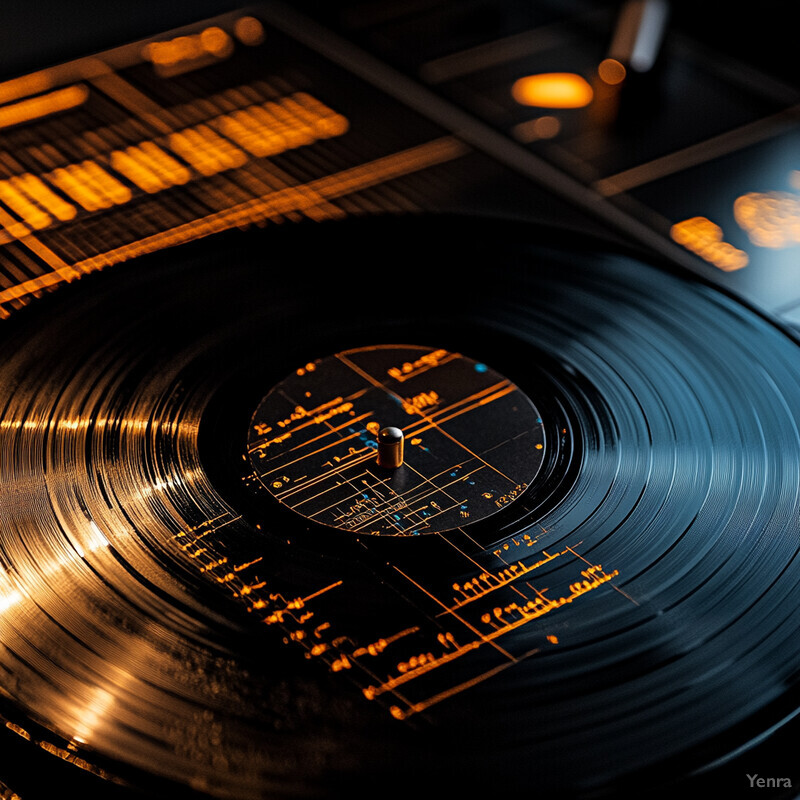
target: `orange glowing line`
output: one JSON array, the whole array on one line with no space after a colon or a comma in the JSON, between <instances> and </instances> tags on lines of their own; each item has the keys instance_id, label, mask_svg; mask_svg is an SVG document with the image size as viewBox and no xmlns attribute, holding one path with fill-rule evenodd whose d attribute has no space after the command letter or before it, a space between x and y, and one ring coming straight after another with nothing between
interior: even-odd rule
<instances>
[{"instance_id":1,"label":"orange glowing line","mask_svg":"<svg viewBox=\"0 0 800 800\"><path fill-rule=\"evenodd\" d=\"M328 430L291 448L288 453L308 446L356 422L358 422L372 415L371 411L348 420L343 424ZM343 439L336 440L330 444L299 458L294 461L283 464L275 469L282 469L298 460L323 451L331 447L340 442L349 440L353 436L349 436ZM269 444L265 442L249 448L248 452L254 452L265 449ZM291 435L295 432L287 431L287 434ZM265 474L270 474L276 470L271 470ZM356 432L355 436L360 435Z\"/></svg>"},{"instance_id":2,"label":"orange glowing line","mask_svg":"<svg viewBox=\"0 0 800 800\"><path fill-rule=\"evenodd\" d=\"M406 373L402 373L398 375L389 373L391 377L399 383L402 383L409 379L416 377L433 368L443 365L457 358L462 358L458 353L451 353L446 357L432 364L427 363L416 369Z\"/></svg>"},{"instance_id":3,"label":"orange glowing line","mask_svg":"<svg viewBox=\"0 0 800 800\"><path fill-rule=\"evenodd\" d=\"M430 592L407 575L395 565L393 568L411 583L419 589L475 634L482 642L490 644L499 652L512 661L515 661L514 657L503 648L477 629L466 620L457 614L445 604Z\"/></svg>"},{"instance_id":4,"label":"orange glowing line","mask_svg":"<svg viewBox=\"0 0 800 800\"><path fill-rule=\"evenodd\" d=\"M361 390L345 398L338 397L306 412L302 418L306 418L307 421L295 426L287 427L286 432L294 436L300 431L311 425L320 423L314 418L335 406L340 406L345 403L349 403L365 394L367 390ZM334 430L329 430L319 436L305 442L290 449L290 452L310 443L331 433ZM249 452L252 452L260 448L264 447L266 443L262 443L250 448ZM364 418L362 415L359 420Z\"/></svg>"},{"instance_id":5,"label":"orange glowing line","mask_svg":"<svg viewBox=\"0 0 800 800\"><path fill-rule=\"evenodd\" d=\"M417 435L436 426L430 424L421 428L416 427L426 423L447 421L476 408L483 404L483 402L474 402L471 406L455 411L461 406L472 401L476 401L488 393L496 391L498 387L507 386L508 390L499 390L497 396L491 399L496 399L515 390L516 387L507 380L503 380L493 385L445 406L427 415L423 415L417 411L420 419L404 427L403 431L408 436ZM402 399L381 383L382 388L397 398ZM445 414L450 414L445 419L440 417Z\"/></svg>"},{"instance_id":6,"label":"orange glowing line","mask_svg":"<svg viewBox=\"0 0 800 800\"><path fill-rule=\"evenodd\" d=\"M301 599L303 603L307 602L343 584L342 580L333 583Z\"/></svg>"},{"instance_id":7,"label":"orange glowing line","mask_svg":"<svg viewBox=\"0 0 800 800\"><path fill-rule=\"evenodd\" d=\"M60 283L65 280L69 280L69 278L57 272L50 272L7 289L0 293L1 302L8 302Z\"/></svg>"},{"instance_id":8,"label":"orange glowing line","mask_svg":"<svg viewBox=\"0 0 800 800\"><path fill-rule=\"evenodd\" d=\"M374 451L370 448L365 448L368 452L356 459L332 468L326 472L316 477L301 484L294 486L291 490L275 496L283 501L300 491L303 491L338 474L344 470L358 465L365 461L374 457ZM317 498L325 494L328 490L326 489L311 497L292 507L296 508L304 503ZM357 437L360 434L356 433L339 440L342 443ZM280 465L282 466L261 475L262 478L288 465ZM329 445L315 452L321 452L333 445ZM303 460L303 456L290 464Z\"/></svg>"},{"instance_id":9,"label":"orange glowing line","mask_svg":"<svg viewBox=\"0 0 800 800\"><path fill-rule=\"evenodd\" d=\"M486 572L483 566L476 561L441 533L440 532L439 536L459 553L470 561L484 573ZM528 599L518 587L512 586L511 588L518 594L524 598ZM457 603L453 608L459 608L477 597L476 597L461 603ZM500 588L497 586L492 589L487 589L486 594L487 594L495 588ZM510 579L507 583L511 583Z\"/></svg>"},{"instance_id":10,"label":"orange glowing line","mask_svg":"<svg viewBox=\"0 0 800 800\"><path fill-rule=\"evenodd\" d=\"M374 655L385 650L388 646L401 639L409 635L419 632L420 630L419 626L413 626L388 637L383 637L377 641L367 646L358 648L349 654L349 658L357 659L366 655Z\"/></svg>"},{"instance_id":11,"label":"orange glowing line","mask_svg":"<svg viewBox=\"0 0 800 800\"><path fill-rule=\"evenodd\" d=\"M73 219L77 213L75 207L61 198L49 189L45 183L38 177L28 172L9 179L10 183L36 201L43 209L52 214L61 221L67 221Z\"/></svg>"},{"instance_id":12,"label":"orange glowing line","mask_svg":"<svg viewBox=\"0 0 800 800\"><path fill-rule=\"evenodd\" d=\"M516 387L512 384L478 401L477 405L486 405L515 391Z\"/></svg>"},{"instance_id":13,"label":"orange glowing line","mask_svg":"<svg viewBox=\"0 0 800 800\"><path fill-rule=\"evenodd\" d=\"M246 154L231 143L214 133L208 125L199 125L194 128L187 128L170 136L169 141L170 148L190 164L199 173L204 176L213 175L221 171L242 166L247 159Z\"/></svg>"},{"instance_id":14,"label":"orange glowing line","mask_svg":"<svg viewBox=\"0 0 800 800\"><path fill-rule=\"evenodd\" d=\"M422 494L412 496L408 493L404 494L398 494L382 480L367 470L363 474L367 474L390 491L390 498L379 502L374 505L377 514L350 529L355 532L360 532L368 528L376 522L382 520L390 523L399 530L390 517L394 510L390 508L380 509L380 506L390 503L392 498L404 500L408 509L405 518L409 520L411 515L416 514L426 506L419 506L425 499L440 493L452 501L453 505L442 509L438 512L427 517L420 519L421 527L429 527L430 521L442 514L464 503L464 500L457 500L445 490L450 487L459 483L471 475L485 468L481 466L469 473L441 486L434 485L433 478L427 478L409 464L405 465L423 480L413 490L418 491L421 486L427 483L432 487ZM317 516L325 511L358 495L362 490L357 490L355 493L312 515ZM410 508L416 504L417 508Z\"/></svg>"},{"instance_id":15,"label":"orange glowing line","mask_svg":"<svg viewBox=\"0 0 800 800\"><path fill-rule=\"evenodd\" d=\"M72 164L67 167L58 168L46 176L48 180L70 197L87 211L94 211L114 205L101 195L80 165Z\"/></svg>"},{"instance_id":16,"label":"orange glowing line","mask_svg":"<svg viewBox=\"0 0 800 800\"><path fill-rule=\"evenodd\" d=\"M91 74L87 74L87 78L100 90L124 107L163 133L170 133L174 128L175 118L157 103L140 91L101 62L95 60L92 64Z\"/></svg>"},{"instance_id":17,"label":"orange glowing line","mask_svg":"<svg viewBox=\"0 0 800 800\"><path fill-rule=\"evenodd\" d=\"M65 280L168 247L199 239L249 223L256 223L276 218L291 211L302 211L309 213L321 207L327 199L345 195L464 155L470 150L467 146L454 137L444 137L299 186L287 187L177 226L75 263L69 274L54 273L36 278L0 292L0 305ZM8 226L21 226L7 214L5 222L1 216L0 223L11 232ZM62 269L66 264L51 252L50 265ZM29 231L22 226L21 236L27 236Z\"/></svg>"},{"instance_id":18,"label":"orange glowing line","mask_svg":"<svg viewBox=\"0 0 800 800\"><path fill-rule=\"evenodd\" d=\"M459 547L452 542L444 535L445 534L440 533L436 535L441 539L442 539L465 558L473 563L481 572L485 571L482 565L477 562L474 558L466 553Z\"/></svg>"},{"instance_id":19,"label":"orange glowing line","mask_svg":"<svg viewBox=\"0 0 800 800\"><path fill-rule=\"evenodd\" d=\"M412 499L412 503L418 503L433 494L440 493L444 495L453 502L454 505L461 505L464 501L457 500L444 489L452 485L460 483L463 478L457 478L447 484L438 486L432 482L432 479L426 477L407 462L406 466L417 475L419 476L423 483L429 483L433 488L423 495ZM472 474L479 471L485 467L478 467L463 477L467 477ZM427 519L432 519L439 514L435 514Z\"/></svg>"},{"instance_id":20,"label":"orange glowing line","mask_svg":"<svg viewBox=\"0 0 800 800\"><path fill-rule=\"evenodd\" d=\"M140 162L164 175L168 183L181 185L189 181L191 177L190 171L152 141L144 141L136 148L128 148L134 158L138 158Z\"/></svg>"},{"instance_id":21,"label":"orange glowing line","mask_svg":"<svg viewBox=\"0 0 800 800\"><path fill-rule=\"evenodd\" d=\"M138 162L131 153L137 148L130 147L123 151L116 150L110 154L110 164L114 169L144 191L148 193L157 193L168 186L148 167Z\"/></svg>"},{"instance_id":22,"label":"orange glowing line","mask_svg":"<svg viewBox=\"0 0 800 800\"><path fill-rule=\"evenodd\" d=\"M556 600L549 600L542 593L537 591L537 594L542 601L542 605L534 610L525 613L522 608L517 607L517 611L523 616L514 622L506 623L501 627L497 628L494 632L485 637L487 641L491 641L527 624L534 619L544 616L586 594L609 582L620 573L615 569L612 573L602 573L602 577L598 578L587 588L582 587L578 590L573 590L567 595Z\"/></svg>"},{"instance_id":23,"label":"orange glowing line","mask_svg":"<svg viewBox=\"0 0 800 800\"><path fill-rule=\"evenodd\" d=\"M476 640L466 645L460 647L453 652L445 653L431 661L416 667L412 670L390 678L378 687L372 687L371 696L376 697L388 691L392 691L397 687L409 682L414 679L456 660L480 647L481 643ZM508 661L503 663L496 669L508 667L515 661ZM416 703L411 707L416 709Z\"/></svg>"},{"instance_id":24,"label":"orange glowing line","mask_svg":"<svg viewBox=\"0 0 800 800\"><path fill-rule=\"evenodd\" d=\"M484 459L446 431L439 427L439 423L424 414L420 411L417 411L424 421L425 420L430 425L415 432L418 433L433 428L456 444L476 459L513 484L516 482ZM397 398L402 402L403 398L393 392L384 385L362 370L358 366L341 355L337 355L337 358L363 377L369 382Z\"/></svg>"},{"instance_id":25,"label":"orange glowing line","mask_svg":"<svg viewBox=\"0 0 800 800\"><path fill-rule=\"evenodd\" d=\"M22 191L10 181L0 181L0 200L24 220L27 225L38 230L49 226L52 222L50 215L41 210L36 204L32 203L26 193Z\"/></svg>"},{"instance_id":26,"label":"orange glowing line","mask_svg":"<svg viewBox=\"0 0 800 800\"><path fill-rule=\"evenodd\" d=\"M370 460L374 458L374 451L369 449L365 455L329 470L313 479L302 484L297 485L293 490L282 495L275 495L283 502L288 503L285 498L325 481L349 468L359 465L365 461ZM314 495L290 507L296 510L302 505L325 495L330 490L326 488Z\"/></svg>"},{"instance_id":27,"label":"orange glowing line","mask_svg":"<svg viewBox=\"0 0 800 800\"><path fill-rule=\"evenodd\" d=\"M0 107L0 128L5 128L31 121L45 116L74 108L84 103L88 97L88 89L81 84L52 91L47 94L20 101L13 104Z\"/></svg>"},{"instance_id":28,"label":"orange glowing line","mask_svg":"<svg viewBox=\"0 0 800 800\"><path fill-rule=\"evenodd\" d=\"M393 707L391 711L392 715L399 719L404 719L413 714L421 712L434 705L476 685L507 669L515 662L505 662L481 674L437 694L424 701L411 704L406 711ZM539 652L539 647L523 654L518 660L523 660Z\"/></svg>"},{"instance_id":29,"label":"orange glowing line","mask_svg":"<svg viewBox=\"0 0 800 800\"><path fill-rule=\"evenodd\" d=\"M610 583L611 587L633 603L638 606L641 605L636 600L623 590L612 583ZM571 547L567 545L566 549L589 566L595 566L587 559L576 551Z\"/></svg>"},{"instance_id":30,"label":"orange glowing line","mask_svg":"<svg viewBox=\"0 0 800 800\"><path fill-rule=\"evenodd\" d=\"M325 197L334 197L349 193L440 163L465 155L470 149L463 143L454 137L441 138L367 163L311 182L307 186Z\"/></svg>"},{"instance_id":31,"label":"orange glowing line","mask_svg":"<svg viewBox=\"0 0 800 800\"><path fill-rule=\"evenodd\" d=\"M53 84L52 74L48 71L43 70L0 83L0 103L11 102L27 95L35 94L49 90Z\"/></svg>"},{"instance_id":32,"label":"orange glowing line","mask_svg":"<svg viewBox=\"0 0 800 800\"><path fill-rule=\"evenodd\" d=\"M575 552L568 548L552 556L545 554L545 559L540 560L529 566L522 565L522 562L516 562L520 565L519 572L514 572L508 568L500 573L502 576L504 572L513 572L510 576L506 575L499 577L495 574L489 573L480 565L475 562L485 574L497 581L495 585L481 590L480 592L468 597L454 604L453 608L458 609L463 607L479 599L482 599L496 590L504 587L545 565L568 552Z\"/></svg>"},{"instance_id":33,"label":"orange glowing line","mask_svg":"<svg viewBox=\"0 0 800 800\"><path fill-rule=\"evenodd\" d=\"M264 557L259 557L249 562L234 566L234 572L241 572L262 561ZM226 557L223 561L227 561Z\"/></svg>"},{"instance_id":34,"label":"orange glowing line","mask_svg":"<svg viewBox=\"0 0 800 800\"><path fill-rule=\"evenodd\" d=\"M445 490L465 480L486 467L482 465L440 486L433 483L434 479L452 470L451 466L427 478L423 476L416 470L408 465L414 472L422 478L421 482L403 494L398 494L382 480L368 470L361 474L367 474L387 489L390 495L395 498L405 500L408 506L418 504L439 491L455 503L459 504L464 501L457 501L449 494ZM376 512L380 514L385 512L378 509L391 500L382 500L375 504ZM430 489L421 489L426 482L434 488ZM349 499L364 490L359 490L353 495L348 496L345 500ZM434 515L425 519L426 522L438 515ZM463 462L455 466L457 468L463 466ZM412 508L409 513L416 513ZM363 526L358 526L356 530L363 528ZM415 492L423 492L416 495ZM365 524L370 524L368 520Z\"/></svg>"},{"instance_id":35,"label":"orange glowing line","mask_svg":"<svg viewBox=\"0 0 800 800\"><path fill-rule=\"evenodd\" d=\"M428 415L420 415L421 419L403 428L407 436L416 436L436 426L430 423L443 423L469 412L488 402L495 400L516 390L516 387L507 380L503 380L494 385L452 403ZM497 392L491 399L480 399L489 392ZM458 408L469 402L473 403L466 407ZM424 427L417 427L427 422L429 424ZM498 390L500 386L506 387ZM444 417L445 413L449 416Z\"/></svg>"},{"instance_id":36,"label":"orange glowing line","mask_svg":"<svg viewBox=\"0 0 800 800\"><path fill-rule=\"evenodd\" d=\"M320 515L341 504L346 503L352 499L360 496L364 490L359 488L353 487L353 492L349 495L314 513L312 518ZM391 493L390 500L382 501L376 504L376 515L381 516L384 512L377 511L377 507L387 502L391 502L391 499L398 499L400 496L396 494L393 490L389 489ZM353 484L350 482L371 474L367 468L364 471L348 479L348 483ZM314 497L320 497L328 492L325 490ZM358 531L361 526L357 526L351 530ZM384 482L377 479L379 483L385 486ZM355 463L347 466L356 465L362 462L354 462Z\"/></svg>"},{"instance_id":37,"label":"orange glowing line","mask_svg":"<svg viewBox=\"0 0 800 800\"><path fill-rule=\"evenodd\" d=\"M89 159L76 166L75 176L87 187L91 187L102 199L104 207L126 203L131 199L132 195L130 190L102 168L99 164Z\"/></svg>"},{"instance_id":38,"label":"orange glowing line","mask_svg":"<svg viewBox=\"0 0 800 800\"><path fill-rule=\"evenodd\" d=\"M76 268L69 265L42 243L21 223L16 222L8 213L0 208L0 226L4 227L24 245L51 266L54 271L29 280L0 292L0 304L36 292L43 288L79 277L79 273ZM15 231L21 232L18 237Z\"/></svg>"},{"instance_id":39,"label":"orange glowing line","mask_svg":"<svg viewBox=\"0 0 800 800\"><path fill-rule=\"evenodd\" d=\"M311 479L295 484L289 489L281 493L275 493L275 496L283 502L289 504L288 498L298 493L306 490L339 474L345 470L359 465L375 457L375 451L371 448L364 447L345 456L338 465ZM327 493L328 489L324 490L292 507L296 508L304 503L322 496ZM343 442L353 439L360 434L356 433L338 441ZM282 466L261 475L262 478L281 469L287 465ZM344 459L358 453L363 454L344 463ZM303 457L292 462L301 461ZM358 477L365 473L361 473Z\"/></svg>"},{"instance_id":40,"label":"orange glowing line","mask_svg":"<svg viewBox=\"0 0 800 800\"><path fill-rule=\"evenodd\" d=\"M433 480L451 469L450 467L428 478L424 478L417 470L412 470L424 480L413 489L402 495L398 495L393 489L367 469L353 477L352 481L367 475L385 487L390 499L379 501L374 506L377 514L382 517L387 511L379 509L382 505L391 502L391 498L405 500L408 505L417 504L433 494L440 492L444 494L457 505L464 501L457 501L443 490L464 480L485 467L481 466L474 470L440 487L432 483ZM351 467L359 465L365 461L374 458L374 451L370 450L365 455L341 465L305 483L294 486L291 491L287 491L276 495L281 500L331 477ZM348 501L360 495L364 489L356 489L353 493L317 512L312 516L317 516L335 506ZM419 490L421 485L427 482L434 488L420 495L413 495L413 491ZM374 517L355 527L350 530L359 531L375 521ZM328 490L326 489L313 496L309 500L318 498L326 494ZM423 520L426 524L439 514L435 514ZM418 513L411 509L409 513Z\"/></svg>"}]
</instances>

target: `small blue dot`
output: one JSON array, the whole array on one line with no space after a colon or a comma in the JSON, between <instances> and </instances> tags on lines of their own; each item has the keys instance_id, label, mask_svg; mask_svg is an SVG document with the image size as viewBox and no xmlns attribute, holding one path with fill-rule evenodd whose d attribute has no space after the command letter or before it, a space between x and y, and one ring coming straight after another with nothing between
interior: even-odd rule
<instances>
[{"instance_id":1,"label":"small blue dot","mask_svg":"<svg viewBox=\"0 0 800 800\"><path fill-rule=\"evenodd\" d=\"M474 368L476 372L483 373L487 372L488 368L485 364L479 363L477 363Z\"/></svg>"}]
</instances>

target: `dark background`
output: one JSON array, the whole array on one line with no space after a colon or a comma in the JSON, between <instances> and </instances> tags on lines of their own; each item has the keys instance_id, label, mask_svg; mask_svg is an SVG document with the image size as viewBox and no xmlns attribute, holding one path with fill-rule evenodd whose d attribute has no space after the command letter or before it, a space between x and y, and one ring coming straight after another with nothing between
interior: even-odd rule
<instances>
[{"instance_id":1,"label":"dark background","mask_svg":"<svg viewBox=\"0 0 800 800\"><path fill-rule=\"evenodd\" d=\"M0 12L0 78L9 78L24 72L74 58L249 5L235 0L133 0L126 2L115 0L34 0L30 2L3 3ZM750 64L790 82L797 82L797 32L793 5L785 0L762 0L745 13L744 5L713 2L681 2L671 4L671 27L710 45L722 53ZM340 9L359 7L359 2L301 0L289 4L327 21L336 22ZM518 14L520 2L473 2L461 0L457 6L495 7L497 14ZM454 1L410 0L404 4L409 7L445 5ZM551 4L556 8L579 4L563 2ZM396 7L405 5L396 1L385 4ZM609 3L581 4L608 7Z\"/></svg>"}]
</instances>

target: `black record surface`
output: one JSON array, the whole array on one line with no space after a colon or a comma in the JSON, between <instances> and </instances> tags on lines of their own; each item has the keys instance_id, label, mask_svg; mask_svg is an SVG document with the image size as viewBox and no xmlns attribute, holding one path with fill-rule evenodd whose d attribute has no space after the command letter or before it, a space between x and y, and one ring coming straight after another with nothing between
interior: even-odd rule
<instances>
[{"instance_id":1,"label":"black record surface","mask_svg":"<svg viewBox=\"0 0 800 800\"><path fill-rule=\"evenodd\" d=\"M0 329L0 682L3 717L47 759L78 762L104 792L123 783L150 797L170 793L216 797L367 796L397 785L409 791L547 790L566 797L618 796L625 788L679 787L699 771L757 745L794 713L800 672L800 567L798 553L800 375L797 343L774 325L716 290L599 245L505 223L449 218L393 218L293 226L231 235L165 252L85 279L21 312ZM488 519L446 533L368 541L312 522L280 505L253 477L246 454L248 427L261 398L297 367L348 349L387 344L442 348L491 366L525 392L541 414L547 453L534 483Z\"/></svg>"}]
</instances>

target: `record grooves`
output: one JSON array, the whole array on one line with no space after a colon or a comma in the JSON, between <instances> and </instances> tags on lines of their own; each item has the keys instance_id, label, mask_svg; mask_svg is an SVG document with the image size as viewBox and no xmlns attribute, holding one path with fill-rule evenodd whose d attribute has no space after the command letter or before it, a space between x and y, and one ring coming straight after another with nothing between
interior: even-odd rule
<instances>
[{"instance_id":1,"label":"record grooves","mask_svg":"<svg viewBox=\"0 0 800 800\"><path fill-rule=\"evenodd\" d=\"M612 797L713 783L726 761L780 739L796 705L800 590L797 532L800 478L798 343L774 324L715 289L588 238L500 221L422 216L360 219L227 234L141 259L129 269L100 272L33 304L4 323L0 386L0 668L16 677L2 713L22 731L127 782L130 795L257 798L355 796L385 789L550 791L565 797ZM391 383L389 424L409 427L407 473L424 463L427 471L409 494L379 494L404 474L375 472L370 409L350 398ZM286 449L281 471L305 491L315 513L300 514L261 480L247 450L275 440L280 448L331 447L330 473L288 472ZM309 396L270 417L255 414L270 389L329 357L357 351L364 385L350 386L353 371L315 404L332 382L296 384ZM514 453L512 442L530 442L528 473L501 490L481 483L482 469L509 472L499 453ZM440 353L457 354L471 378L459 395L454 377L435 381ZM381 517L420 535L373 535L368 515ZM81 788L98 796L117 785L93 776ZM451 501L456 524L431 524ZM360 494L363 467L376 481Z\"/></svg>"}]
</instances>

